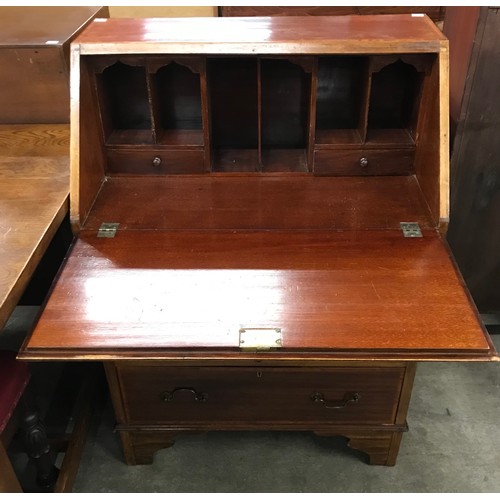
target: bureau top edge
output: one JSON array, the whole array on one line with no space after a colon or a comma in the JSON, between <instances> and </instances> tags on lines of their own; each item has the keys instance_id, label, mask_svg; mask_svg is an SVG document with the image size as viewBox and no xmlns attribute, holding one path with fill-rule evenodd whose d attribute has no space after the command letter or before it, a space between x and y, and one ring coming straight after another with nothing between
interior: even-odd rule
<instances>
[{"instance_id":1,"label":"bureau top edge","mask_svg":"<svg viewBox=\"0 0 500 500\"><path fill-rule=\"evenodd\" d=\"M115 18L94 20L72 44L83 55L122 53L151 53L262 54L298 54L351 53L355 54L383 52L439 52L447 43L446 38L427 16L418 17L408 14L404 15L281 17L223 18L157 18L131 19Z\"/></svg>"}]
</instances>

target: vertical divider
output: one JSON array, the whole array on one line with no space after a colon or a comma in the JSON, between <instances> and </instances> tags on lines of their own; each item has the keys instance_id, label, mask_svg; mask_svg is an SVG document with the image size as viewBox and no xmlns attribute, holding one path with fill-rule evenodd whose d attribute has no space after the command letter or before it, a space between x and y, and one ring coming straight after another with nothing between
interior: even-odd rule
<instances>
[{"instance_id":1,"label":"vertical divider","mask_svg":"<svg viewBox=\"0 0 500 500\"><path fill-rule=\"evenodd\" d=\"M200 84L201 94L202 116L203 137L204 149L204 170L208 173L212 171L212 166L213 162L212 159L211 136L212 138L211 129L210 109L209 84L207 73L207 58L203 57L201 61L200 70Z\"/></svg>"},{"instance_id":2,"label":"vertical divider","mask_svg":"<svg viewBox=\"0 0 500 500\"><path fill-rule=\"evenodd\" d=\"M371 88L372 76L371 65L371 61L369 57L365 66L365 70L364 81L365 85L363 91L363 101L360 107L360 119L359 134L363 144L367 141L368 118L370 102Z\"/></svg>"},{"instance_id":3,"label":"vertical divider","mask_svg":"<svg viewBox=\"0 0 500 500\"><path fill-rule=\"evenodd\" d=\"M257 109L258 119L258 159L259 171L263 171L262 150L262 89L261 66L261 58L257 56L257 92L258 94L257 99L257 103L258 111Z\"/></svg>"},{"instance_id":4,"label":"vertical divider","mask_svg":"<svg viewBox=\"0 0 500 500\"><path fill-rule=\"evenodd\" d=\"M146 59L145 65L146 81L148 97L148 103L151 120L151 131L152 135L153 143L157 144L159 137L159 125L158 127L159 118L157 88L155 84L155 73L150 73L150 67Z\"/></svg>"},{"instance_id":5,"label":"vertical divider","mask_svg":"<svg viewBox=\"0 0 500 500\"><path fill-rule=\"evenodd\" d=\"M308 170L309 172L313 171L314 151L315 146L316 124L317 94L318 70L318 58L314 57L312 61L310 88L309 124L308 136L307 163Z\"/></svg>"}]
</instances>

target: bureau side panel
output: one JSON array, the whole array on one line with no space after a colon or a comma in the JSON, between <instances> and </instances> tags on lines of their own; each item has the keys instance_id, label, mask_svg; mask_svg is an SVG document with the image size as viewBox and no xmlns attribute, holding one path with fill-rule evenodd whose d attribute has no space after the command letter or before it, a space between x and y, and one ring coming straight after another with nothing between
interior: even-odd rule
<instances>
[{"instance_id":1,"label":"bureau side panel","mask_svg":"<svg viewBox=\"0 0 500 500\"><path fill-rule=\"evenodd\" d=\"M103 150L103 140L101 129L98 105L94 80L91 76L84 59L80 59L80 49L79 45L73 45L71 53L71 126L70 155L71 166L70 189L70 217L74 232L78 232L84 223L104 180L104 168L105 162Z\"/></svg>"}]
</instances>

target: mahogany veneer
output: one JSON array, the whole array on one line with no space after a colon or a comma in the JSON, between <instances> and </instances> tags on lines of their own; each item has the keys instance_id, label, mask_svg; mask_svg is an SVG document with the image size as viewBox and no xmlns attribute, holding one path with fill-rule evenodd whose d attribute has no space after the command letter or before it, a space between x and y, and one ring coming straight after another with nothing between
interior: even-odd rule
<instances>
[{"instance_id":1,"label":"mahogany veneer","mask_svg":"<svg viewBox=\"0 0 500 500\"><path fill-rule=\"evenodd\" d=\"M173 443L178 433L220 430L309 430L321 435L345 435L351 447L364 450L374 464L394 465L404 430L417 361L498 359L438 229L448 218L448 43L427 17L406 15L356 17L112 20L94 22L72 45L72 154L71 219L77 238L35 330L23 350L23 358L34 360L100 360L104 361L126 462L130 464L151 463L155 451ZM423 237L405 238L400 223L418 223ZM114 238L96 236L103 222L120 224ZM261 331L267 334L261 343L251 344L248 335Z\"/></svg>"}]
</instances>

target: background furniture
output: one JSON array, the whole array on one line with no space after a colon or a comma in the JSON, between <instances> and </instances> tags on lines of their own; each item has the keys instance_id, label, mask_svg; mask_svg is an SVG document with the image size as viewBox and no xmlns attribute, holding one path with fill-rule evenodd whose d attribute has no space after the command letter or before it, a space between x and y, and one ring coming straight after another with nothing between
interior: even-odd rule
<instances>
[{"instance_id":1,"label":"background furniture","mask_svg":"<svg viewBox=\"0 0 500 500\"><path fill-rule=\"evenodd\" d=\"M0 256L3 272L0 278L0 328L3 327L25 290L33 273L61 224L68 211L69 179L69 131L67 125L1 125L0 130L0 147L3 154L0 158L0 201L2 208L0 218Z\"/></svg>"},{"instance_id":2,"label":"background furniture","mask_svg":"<svg viewBox=\"0 0 500 500\"><path fill-rule=\"evenodd\" d=\"M444 28L445 32L450 38L450 56L456 84L451 90L451 118L455 133L451 159L450 183L451 187L449 228L447 238L461 271L480 312L485 313L500 313L500 145L498 138L500 131L500 106L498 96L500 49L500 13L496 7L473 7L467 8L449 7L447 11Z\"/></svg>"},{"instance_id":3,"label":"background furniture","mask_svg":"<svg viewBox=\"0 0 500 500\"><path fill-rule=\"evenodd\" d=\"M80 31L96 17L108 17L108 7L0 7L0 124L57 123L69 123L69 44Z\"/></svg>"},{"instance_id":4,"label":"background furniture","mask_svg":"<svg viewBox=\"0 0 500 500\"><path fill-rule=\"evenodd\" d=\"M7 453L7 448L12 438L12 431L9 432L8 425L22 396L30 378L30 373L26 363L15 360L15 354L4 351L0 351L0 379L2 382L0 386L0 464L2 472L0 476L0 491L5 492L21 492L22 489Z\"/></svg>"},{"instance_id":5,"label":"background furniture","mask_svg":"<svg viewBox=\"0 0 500 500\"><path fill-rule=\"evenodd\" d=\"M436 23L442 24L446 7L434 6L416 6L412 7L378 6L221 6L219 9L219 15L224 17L239 16L256 16L297 15L303 16L308 15L366 15L389 14L422 13L426 14Z\"/></svg>"},{"instance_id":6,"label":"background furniture","mask_svg":"<svg viewBox=\"0 0 500 500\"><path fill-rule=\"evenodd\" d=\"M41 304L71 240L67 221L69 186L69 67L69 43L96 16L107 17L107 8L93 7L1 7L0 12L0 258L3 267L0 273L0 333L18 303ZM80 439L78 445L65 437L59 440L56 452L66 452L56 491L69 491L75 474L85 435L77 432L71 436ZM5 363L3 367L6 371L1 378L2 390L8 382L17 380L23 363ZM7 408L16 406L15 397L4 401ZM8 460L7 450L2 448L2 461ZM12 489L15 477L10 473L11 482L5 488Z\"/></svg>"}]
</instances>

